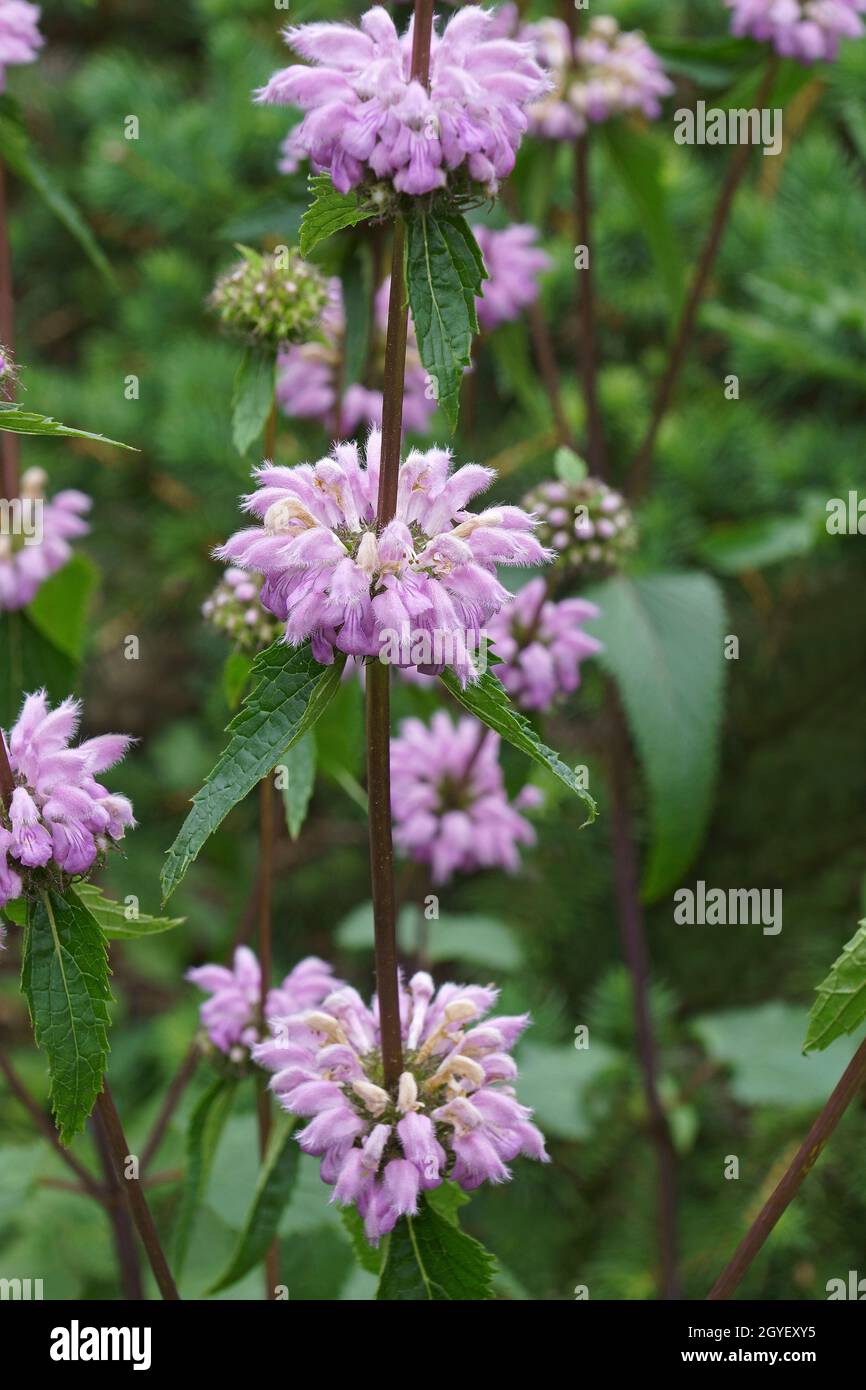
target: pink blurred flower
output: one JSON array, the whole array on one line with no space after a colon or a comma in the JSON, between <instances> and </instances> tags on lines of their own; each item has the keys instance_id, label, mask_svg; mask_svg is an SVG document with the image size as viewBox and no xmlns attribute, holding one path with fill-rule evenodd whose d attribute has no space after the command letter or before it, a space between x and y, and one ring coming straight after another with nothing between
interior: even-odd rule
<instances>
[{"instance_id":1,"label":"pink blurred flower","mask_svg":"<svg viewBox=\"0 0 866 1390\"><path fill-rule=\"evenodd\" d=\"M240 1055L232 1058L239 1061L260 1037L261 970L258 959L248 947L240 946L235 950L232 967L209 964L187 970L186 978L211 996L200 1008L201 1022L211 1041L221 1052L231 1056L234 1049L241 1049ZM331 966L313 956L296 965L279 986L269 990L266 1002L266 1020L316 1005L340 983L334 978Z\"/></svg>"},{"instance_id":2,"label":"pink blurred flower","mask_svg":"<svg viewBox=\"0 0 866 1390\"><path fill-rule=\"evenodd\" d=\"M39 7L24 0L0 0L0 91L5 89L5 69L9 66L32 63L44 41L38 29L41 12Z\"/></svg>"},{"instance_id":3,"label":"pink blurred flower","mask_svg":"<svg viewBox=\"0 0 866 1390\"><path fill-rule=\"evenodd\" d=\"M551 266L550 257L534 243L538 234L534 227L527 225L513 225L499 232L479 224L472 229L484 258L489 277L484 283L483 296L476 301L480 327L487 332L504 323L517 319L525 308L537 299L539 292L538 276Z\"/></svg>"},{"instance_id":4,"label":"pink blurred flower","mask_svg":"<svg viewBox=\"0 0 866 1390\"><path fill-rule=\"evenodd\" d=\"M322 1179L334 1188L332 1202L358 1207L368 1239L375 1244L394 1227L401 1216L415 1214L421 1194L450 1178L466 1190L510 1179L509 1165L519 1154L547 1163L543 1136L531 1121L532 1111L518 1102L513 1085L518 1070L509 1052L530 1021L527 1015L484 1018L497 1001L497 988L444 984L437 991L429 974L418 972L399 993L405 1068L395 1097L382 1088L378 1004L368 1008L354 988L340 984L315 1007L271 1019L272 1037L253 1048L253 1058L274 1075L270 1085L284 1109L309 1121L298 1137L303 1150L320 1158Z\"/></svg>"},{"instance_id":5,"label":"pink blurred flower","mask_svg":"<svg viewBox=\"0 0 866 1390\"><path fill-rule=\"evenodd\" d=\"M540 577L530 581L519 592L512 603L491 621L489 635L495 651L502 663L496 667L496 674L517 704L526 710L546 710L561 696L572 693L580 685L580 662L601 650L601 643L583 630L583 623L599 616L600 609L586 600L570 598L557 602L545 598L546 582Z\"/></svg>"},{"instance_id":6,"label":"pink blurred flower","mask_svg":"<svg viewBox=\"0 0 866 1390\"><path fill-rule=\"evenodd\" d=\"M3 518L12 518L11 529L6 523L0 531L0 612L19 609L30 603L45 580L62 568L72 556L71 541L87 534L89 527L82 517L91 507L91 499L77 490L64 490L47 499L44 495L47 479L43 470L36 468L26 471L21 480L19 498L10 501Z\"/></svg>"},{"instance_id":7,"label":"pink blurred flower","mask_svg":"<svg viewBox=\"0 0 866 1390\"><path fill-rule=\"evenodd\" d=\"M737 36L749 36L761 41L769 41L781 56L794 58L805 64L823 60L833 61L837 58L841 39L863 36L864 27L859 15L866 11L866 0L723 0L727 7L733 10L731 30Z\"/></svg>"},{"instance_id":8,"label":"pink blurred flower","mask_svg":"<svg viewBox=\"0 0 866 1390\"><path fill-rule=\"evenodd\" d=\"M428 728L420 719L405 719L391 745L391 783L394 844L405 856L430 865L434 884L446 883L455 873L495 867L513 872L520 868L519 847L535 844L535 830L517 809L527 805L528 798L509 803L499 759L499 737L472 717L461 717L455 725L445 711L435 712Z\"/></svg>"}]
</instances>

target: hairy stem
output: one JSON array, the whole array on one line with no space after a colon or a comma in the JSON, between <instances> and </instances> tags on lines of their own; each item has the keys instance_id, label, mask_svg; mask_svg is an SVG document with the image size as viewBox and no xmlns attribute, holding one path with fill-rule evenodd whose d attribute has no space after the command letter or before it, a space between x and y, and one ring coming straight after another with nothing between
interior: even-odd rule
<instances>
[{"instance_id":1,"label":"hairy stem","mask_svg":"<svg viewBox=\"0 0 866 1390\"><path fill-rule=\"evenodd\" d=\"M127 1301L142 1301L144 1297L138 1253L129 1208L124 1198L120 1180L117 1176L112 1161L111 1151L103 1118L97 1109L92 1116L92 1130L110 1199L105 1205L111 1223L114 1245L120 1273L123 1298Z\"/></svg>"},{"instance_id":2,"label":"hairy stem","mask_svg":"<svg viewBox=\"0 0 866 1390\"><path fill-rule=\"evenodd\" d=\"M275 822L274 811L274 783L270 775L262 779L259 785L260 806L259 813L260 846L259 867L259 895L257 911L259 961L261 974L260 1015L264 1032L267 1015L266 1004L272 976L272 916L274 841ZM271 1094L266 1084L257 1085L257 1107L260 1157L263 1163L267 1152L271 1128ZM275 1238L267 1248L264 1261L265 1296L270 1300L279 1281L278 1259L280 1250Z\"/></svg>"},{"instance_id":3,"label":"hairy stem","mask_svg":"<svg viewBox=\"0 0 866 1390\"><path fill-rule=\"evenodd\" d=\"M171 1119L186 1088L195 1072L200 1056L199 1042L193 1042L187 1051L167 1091L141 1156L141 1172L145 1173L159 1150Z\"/></svg>"},{"instance_id":4,"label":"hairy stem","mask_svg":"<svg viewBox=\"0 0 866 1390\"><path fill-rule=\"evenodd\" d=\"M127 1177L126 1166L130 1151L112 1095L106 1079L103 1090L97 1098L95 1111L102 1121L114 1171L128 1202L132 1217L143 1245L162 1298L168 1301L177 1301L180 1297L171 1272L139 1178Z\"/></svg>"},{"instance_id":5,"label":"hairy stem","mask_svg":"<svg viewBox=\"0 0 866 1390\"><path fill-rule=\"evenodd\" d=\"M712 218L708 234L699 258L677 326L665 371L657 389L649 427L638 453L629 482L629 493L632 497L642 495L648 483L655 445L660 427L671 405L694 331L698 313L721 243L729 218L735 195L748 166L751 150L747 143L737 146L731 158ZM754 101L756 108L761 109L769 98L778 68L778 58L772 53Z\"/></svg>"},{"instance_id":6,"label":"hairy stem","mask_svg":"<svg viewBox=\"0 0 866 1390\"><path fill-rule=\"evenodd\" d=\"M866 1083L866 1040L859 1048L827 1102L817 1117L787 1170L758 1215L729 1263L708 1294L708 1301L727 1300L739 1285L777 1223L798 1192L849 1105Z\"/></svg>"},{"instance_id":7,"label":"hairy stem","mask_svg":"<svg viewBox=\"0 0 866 1390\"><path fill-rule=\"evenodd\" d=\"M631 780L630 753L625 722L614 691L609 688L615 711L611 734L610 767L611 819L616 897L623 954L631 978L635 1032L649 1122L649 1132L656 1158L657 1176L657 1225L662 1277L663 1296L668 1300L680 1297L677 1267L676 1158L669 1125L658 1087L658 1054L652 1026L649 991L649 956L638 884L638 867L631 816Z\"/></svg>"},{"instance_id":8,"label":"hairy stem","mask_svg":"<svg viewBox=\"0 0 866 1390\"><path fill-rule=\"evenodd\" d=\"M587 460L592 473L603 479L606 472L606 452L602 419L598 396L598 356L594 277L591 241L591 200L589 174L589 136L585 134L577 138L575 149L575 203L578 245L587 249L587 264L578 274L578 317L581 337L580 348L580 370L582 390L586 413Z\"/></svg>"},{"instance_id":9,"label":"hairy stem","mask_svg":"<svg viewBox=\"0 0 866 1390\"><path fill-rule=\"evenodd\" d=\"M374 658L366 667L366 727L369 839L375 939L375 962L385 1089L396 1090L403 1067L396 934L396 899L394 878L390 782L390 668ZM408 314L404 278L405 224L398 217L394 228L390 292L384 368L382 436L376 527L380 532L395 516L400 460ZM411 75L426 86L429 79L433 0L415 0Z\"/></svg>"}]
</instances>

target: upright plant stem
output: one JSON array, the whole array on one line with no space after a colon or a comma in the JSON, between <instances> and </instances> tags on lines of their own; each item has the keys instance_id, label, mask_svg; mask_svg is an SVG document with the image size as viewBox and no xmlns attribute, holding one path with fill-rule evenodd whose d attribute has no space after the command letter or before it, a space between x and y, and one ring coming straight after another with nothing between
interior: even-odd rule
<instances>
[{"instance_id":1,"label":"upright plant stem","mask_svg":"<svg viewBox=\"0 0 866 1390\"><path fill-rule=\"evenodd\" d=\"M672 401L694 331L698 312L714 265L729 218L735 195L748 166L751 148L747 143L737 146L729 163L709 229L677 326L666 368L658 387L648 430L637 456L629 483L630 496L640 496L647 486L657 435ZM778 58L772 54L753 103L760 111L770 96L778 67Z\"/></svg>"},{"instance_id":2,"label":"upright plant stem","mask_svg":"<svg viewBox=\"0 0 866 1390\"><path fill-rule=\"evenodd\" d=\"M162 1298L168 1301L176 1301L180 1298L168 1264L139 1178L128 1178L125 1170L130 1151L112 1095L106 1079L103 1090L96 1100L96 1112L101 1119L115 1174L128 1201L134 1223L145 1250Z\"/></svg>"},{"instance_id":3,"label":"upright plant stem","mask_svg":"<svg viewBox=\"0 0 866 1390\"><path fill-rule=\"evenodd\" d=\"M610 760L611 819L616 897L623 953L631 979L636 1040L649 1119L649 1131L656 1158L656 1214L664 1298L673 1300L680 1297L677 1266L676 1157L667 1117L659 1095L657 1050L652 1027L649 991L649 957L638 884L638 867L630 805L630 756L625 722L613 689L609 687L614 710L614 725L611 736Z\"/></svg>"},{"instance_id":4,"label":"upright plant stem","mask_svg":"<svg viewBox=\"0 0 866 1390\"><path fill-rule=\"evenodd\" d=\"M261 977L260 1014L264 1028L267 998L272 979L272 915L274 836L274 784L270 774L259 783L259 821L260 843L259 872L259 896L257 908L258 948ZM264 1161L267 1151L271 1128L271 1096L267 1085L257 1085L257 1103L260 1157ZM274 1239L267 1248L264 1263L264 1274L266 1297L272 1299L279 1280L279 1243Z\"/></svg>"},{"instance_id":5,"label":"upright plant stem","mask_svg":"<svg viewBox=\"0 0 866 1390\"><path fill-rule=\"evenodd\" d=\"M14 349L14 306L7 218L5 168L0 161L0 343L10 354ZM13 431L3 430L0 434L0 495L10 501L19 495L19 443L17 435Z\"/></svg>"},{"instance_id":6,"label":"upright plant stem","mask_svg":"<svg viewBox=\"0 0 866 1390\"><path fill-rule=\"evenodd\" d=\"M141 1155L141 1170L143 1175L149 1167L157 1153L179 1102L196 1069L200 1056L198 1041L194 1041L188 1049L166 1093L161 1107Z\"/></svg>"},{"instance_id":7,"label":"upright plant stem","mask_svg":"<svg viewBox=\"0 0 866 1390\"><path fill-rule=\"evenodd\" d=\"M738 1286L780 1218L798 1192L849 1105L866 1083L866 1040L859 1048L827 1102L816 1119L790 1165L755 1220L729 1263L708 1294L708 1301L720 1301L728 1299Z\"/></svg>"},{"instance_id":8,"label":"upright plant stem","mask_svg":"<svg viewBox=\"0 0 866 1390\"><path fill-rule=\"evenodd\" d=\"M396 936L396 899L393 861L390 780L390 668L374 658L366 667L366 726L369 838L375 941L375 963L385 1089L395 1091L403 1069ZM382 437L376 525L380 532L395 515L400 461L408 312L405 297L404 267L405 225L400 217L395 221L384 370ZM415 0L411 75L426 86L429 79L433 0Z\"/></svg>"},{"instance_id":9,"label":"upright plant stem","mask_svg":"<svg viewBox=\"0 0 866 1390\"><path fill-rule=\"evenodd\" d=\"M142 1301L144 1297L138 1254L129 1207L123 1194L121 1182L115 1171L110 1147L102 1116L97 1110L93 1116L92 1125L94 1138L104 1175L107 1191L106 1210L111 1223L114 1243L120 1273L123 1296L126 1301Z\"/></svg>"}]
</instances>

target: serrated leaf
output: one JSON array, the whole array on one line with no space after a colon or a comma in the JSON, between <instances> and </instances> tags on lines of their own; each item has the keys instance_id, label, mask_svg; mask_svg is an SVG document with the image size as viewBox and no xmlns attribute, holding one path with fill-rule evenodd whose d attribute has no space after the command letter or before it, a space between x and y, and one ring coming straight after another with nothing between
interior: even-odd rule
<instances>
[{"instance_id":1,"label":"serrated leaf","mask_svg":"<svg viewBox=\"0 0 866 1390\"><path fill-rule=\"evenodd\" d=\"M292 841L298 838L306 818L315 783L316 763L316 742L314 733L309 733L288 749L281 761L286 770L286 785L282 791L287 827Z\"/></svg>"},{"instance_id":2,"label":"serrated leaf","mask_svg":"<svg viewBox=\"0 0 866 1390\"><path fill-rule=\"evenodd\" d=\"M305 258L321 242L340 230L354 226L374 215L374 209L361 206L354 193L342 194L336 190L327 174L320 174L309 179L309 186L313 196L313 201L304 214L300 225L299 246L301 254Z\"/></svg>"},{"instance_id":3,"label":"serrated leaf","mask_svg":"<svg viewBox=\"0 0 866 1390\"><path fill-rule=\"evenodd\" d=\"M462 217L440 218L421 211L409 221L406 266L408 295L421 360L452 428L456 428L463 371L471 364L472 337L478 330L476 303L486 273L477 243L468 225Z\"/></svg>"},{"instance_id":4,"label":"serrated leaf","mask_svg":"<svg viewBox=\"0 0 866 1390\"><path fill-rule=\"evenodd\" d=\"M118 288L115 274L91 230L66 194L56 183L34 154L17 105L7 93L0 95L0 159L16 175L31 186L70 234L75 238L93 264L113 289Z\"/></svg>"},{"instance_id":5,"label":"serrated leaf","mask_svg":"<svg viewBox=\"0 0 866 1390\"><path fill-rule=\"evenodd\" d=\"M22 961L22 989L28 1004L37 1045L45 1050L50 1078L50 1099L62 1143L67 1144L82 1130L100 1091L108 1056L109 1004L111 1000L106 943L97 921L72 889L62 895L51 890L30 905Z\"/></svg>"},{"instance_id":6,"label":"serrated leaf","mask_svg":"<svg viewBox=\"0 0 866 1390\"><path fill-rule=\"evenodd\" d=\"M40 588L27 609L28 616L36 628L57 648L78 664L82 660L88 625L88 612L90 600L99 576L93 562L84 554L76 553L61 570L49 578Z\"/></svg>"},{"instance_id":7,"label":"serrated leaf","mask_svg":"<svg viewBox=\"0 0 866 1390\"><path fill-rule=\"evenodd\" d=\"M199 792L193 797L192 809L167 855L162 874L164 901L172 894L203 845L233 807L246 796L261 779L270 773L281 757L312 728L339 688L345 657L339 657L331 666L323 667L312 657L309 642L295 650L278 641L256 658L253 669L254 689L246 698L240 711L228 726L230 742Z\"/></svg>"},{"instance_id":8,"label":"serrated leaf","mask_svg":"<svg viewBox=\"0 0 866 1390\"><path fill-rule=\"evenodd\" d=\"M345 333L342 368L342 390L362 380L367 363L372 322L372 311L375 287L373 283L373 264L369 246L360 242L354 249L342 271L341 278L345 323Z\"/></svg>"},{"instance_id":9,"label":"serrated leaf","mask_svg":"<svg viewBox=\"0 0 866 1390\"><path fill-rule=\"evenodd\" d=\"M262 1167L259 1174L251 1206L235 1250L224 1272L208 1290L207 1297L229 1288L243 1278L263 1257L271 1241L276 1234L280 1219L293 1190L298 1170L300 1151L294 1136L295 1118L281 1111L275 1121Z\"/></svg>"},{"instance_id":10,"label":"serrated leaf","mask_svg":"<svg viewBox=\"0 0 866 1390\"><path fill-rule=\"evenodd\" d=\"M426 1193L426 1200L436 1213L451 1224L459 1227L459 1210L470 1202L470 1198L456 1182L450 1181L444 1181L437 1187Z\"/></svg>"},{"instance_id":11,"label":"serrated leaf","mask_svg":"<svg viewBox=\"0 0 866 1390\"><path fill-rule=\"evenodd\" d=\"M51 435L61 437L79 438L112 445L126 450L138 452L135 447L109 438L102 435L65 425L47 416L34 412L24 410L14 404L0 403L0 429L29 435Z\"/></svg>"},{"instance_id":12,"label":"serrated leaf","mask_svg":"<svg viewBox=\"0 0 866 1390\"><path fill-rule=\"evenodd\" d=\"M250 348L243 354L235 376L232 399L232 435L234 446L241 456L245 455L250 447L262 434L274 402L275 376L275 359L273 354Z\"/></svg>"},{"instance_id":13,"label":"serrated leaf","mask_svg":"<svg viewBox=\"0 0 866 1390\"><path fill-rule=\"evenodd\" d=\"M492 1298L491 1284L496 1262L480 1243L442 1216L422 1197L417 1217L402 1217L390 1235L376 1298L380 1301L482 1301Z\"/></svg>"},{"instance_id":14,"label":"serrated leaf","mask_svg":"<svg viewBox=\"0 0 866 1390\"><path fill-rule=\"evenodd\" d=\"M535 762L553 774L584 802L587 812L587 825L595 819L597 812L596 802L581 784L578 774L565 763L556 752L543 743L528 720L513 706L502 684L496 676L489 672L483 673L476 684L462 688L455 674L447 668L440 677L451 695L471 713L508 742Z\"/></svg>"},{"instance_id":15,"label":"serrated leaf","mask_svg":"<svg viewBox=\"0 0 866 1390\"><path fill-rule=\"evenodd\" d=\"M822 1051L840 1036L852 1033L866 1018L866 921L863 921L832 966L826 978L817 988L817 998L810 1011L807 1034L803 1047L803 1052Z\"/></svg>"},{"instance_id":16,"label":"serrated leaf","mask_svg":"<svg viewBox=\"0 0 866 1390\"><path fill-rule=\"evenodd\" d=\"M234 1079L218 1077L214 1080L198 1101L191 1115L186 1141L186 1169L175 1232L173 1265L175 1276L179 1278L184 1264L196 1214L206 1194L209 1176L221 1134L232 1108L238 1083Z\"/></svg>"},{"instance_id":17,"label":"serrated leaf","mask_svg":"<svg viewBox=\"0 0 866 1390\"><path fill-rule=\"evenodd\" d=\"M733 1097L742 1104L758 1107L784 1107L794 1110L807 1110L825 1102L857 1047L853 1040L841 1037L826 1051L817 1051L806 1057L802 1054L802 1011L801 1006L774 1002L752 1007L699 1016L691 1024L710 1057L724 1063L731 1071L729 1084Z\"/></svg>"},{"instance_id":18,"label":"serrated leaf","mask_svg":"<svg viewBox=\"0 0 866 1390\"><path fill-rule=\"evenodd\" d=\"M719 757L724 669L724 602L718 583L709 575L692 573L650 575L633 579L616 576L585 595L599 606L602 614L589 626L604 645L597 658L616 681L648 787L651 837L642 889L645 900L654 901L678 884L700 846L712 807Z\"/></svg>"},{"instance_id":19,"label":"serrated leaf","mask_svg":"<svg viewBox=\"0 0 866 1390\"><path fill-rule=\"evenodd\" d=\"M76 893L98 924L107 939L116 940L135 940L172 930L184 924L186 918L175 918L157 917L139 912L133 920L127 919L127 909L121 904L106 897L100 888L91 883L82 883L76 886Z\"/></svg>"},{"instance_id":20,"label":"serrated leaf","mask_svg":"<svg viewBox=\"0 0 866 1390\"><path fill-rule=\"evenodd\" d=\"M77 664L39 631L24 609L0 614L0 726L8 729L17 717L25 692L45 688L52 703L66 698L75 687Z\"/></svg>"}]
</instances>

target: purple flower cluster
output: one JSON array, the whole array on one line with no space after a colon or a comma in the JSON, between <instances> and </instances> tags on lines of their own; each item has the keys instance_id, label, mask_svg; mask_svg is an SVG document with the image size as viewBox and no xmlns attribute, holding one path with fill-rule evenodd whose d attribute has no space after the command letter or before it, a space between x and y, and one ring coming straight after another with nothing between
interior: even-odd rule
<instances>
[{"instance_id":1,"label":"purple flower cluster","mask_svg":"<svg viewBox=\"0 0 866 1390\"><path fill-rule=\"evenodd\" d=\"M335 425L342 362L344 358L345 314L340 280L335 277L328 284L328 305L320 321L320 339L289 348L278 356L276 390L278 404L288 417L317 419L329 429ZM435 398L427 388L427 376L421 364L411 317L408 330L404 393L403 426L409 432L424 433L436 408ZM352 436L361 426L381 426L384 397L382 391L354 383L341 396L336 433L344 437ZM372 357L379 370L383 365L388 312L390 277L381 285L375 297L373 323L374 335Z\"/></svg>"},{"instance_id":2,"label":"purple flower cluster","mask_svg":"<svg viewBox=\"0 0 866 1390\"><path fill-rule=\"evenodd\" d=\"M496 655L502 659L496 674L517 704L527 710L547 710L558 697L572 693L580 685L580 662L601 650L601 643L583 630L583 623L599 616L599 608L586 600L568 598L558 602L546 598L547 589L543 579L537 577L521 589L510 606L499 613L491 622L489 633Z\"/></svg>"},{"instance_id":3,"label":"purple flower cluster","mask_svg":"<svg viewBox=\"0 0 866 1390\"><path fill-rule=\"evenodd\" d=\"M70 877L86 874L109 844L122 840L126 829L135 824L129 799L111 792L95 779L122 759L132 742L126 735L106 734L70 747L80 721L81 703L70 697L51 711L44 690L27 696L7 741L9 759L15 785L8 808L0 811L0 906L30 890L29 880L52 867Z\"/></svg>"},{"instance_id":4,"label":"purple flower cluster","mask_svg":"<svg viewBox=\"0 0 866 1390\"><path fill-rule=\"evenodd\" d=\"M499 994L493 986L436 985L428 974L419 971L399 993L404 1065L396 1097L384 1090L377 1003L369 1009L354 988L339 982L320 1004L270 1020L273 1037L253 1048L254 1059L274 1074L271 1086L285 1110L309 1120L298 1138L303 1151L321 1158L321 1178L334 1189L332 1200L341 1205L355 1205L363 1218L368 1239L375 1244L403 1216L416 1214L420 1195L449 1179L472 1191L486 1181L497 1183L510 1179L509 1162L521 1155L548 1162L542 1134L531 1122L531 1111L519 1103L512 1085L518 1070L509 1052L529 1021L528 1015L485 1018Z\"/></svg>"},{"instance_id":5,"label":"purple flower cluster","mask_svg":"<svg viewBox=\"0 0 866 1390\"><path fill-rule=\"evenodd\" d=\"M841 39L862 37L865 28L859 16L866 11L866 0L723 0L732 11L732 32L738 36L751 36L757 40L770 42L781 56L796 59L805 64L823 60L832 61L837 58Z\"/></svg>"},{"instance_id":6,"label":"purple flower cluster","mask_svg":"<svg viewBox=\"0 0 866 1390\"><path fill-rule=\"evenodd\" d=\"M336 188L344 193L362 184L390 183L397 192L416 197L446 187L460 173L463 191L473 185L495 194L499 180L511 173L519 144L527 125L527 107L542 96L549 82L533 58L531 45L490 34L491 15L476 5L466 5L450 18L441 37L433 33L429 90L411 76L412 26L401 38L385 8L377 5L362 16L359 27L322 21L287 29L285 37L292 50L313 66L295 64L276 73L258 94L261 101L298 106L307 114L290 138L289 162L306 152L317 172L328 172Z\"/></svg>"},{"instance_id":7,"label":"purple flower cluster","mask_svg":"<svg viewBox=\"0 0 866 1390\"><path fill-rule=\"evenodd\" d=\"M0 531L0 612L19 609L31 602L44 581L64 566L72 555L70 541L86 534L89 528L83 517L91 505L90 498L77 490L63 490L48 500L44 495L47 478L43 470L36 468L26 471L21 480L19 498L7 502L6 514L12 521Z\"/></svg>"},{"instance_id":8,"label":"purple flower cluster","mask_svg":"<svg viewBox=\"0 0 866 1390\"><path fill-rule=\"evenodd\" d=\"M412 450L400 469L396 516L379 534L375 527L381 437L375 429L369 436L364 462L355 443L334 444L330 455L314 464L280 468L267 463L255 472L259 487L243 504L264 524L236 533L217 553L219 558L264 575L261 602L285 624L286 640L295 645L310 637L316 661L332 663L335 649L359 657L383 657L394 665L427 668L429 674L451 665L464 682L475 677L473 654L480 644L483 626L510 597L496 576L496 564L535 564L551 558L533 535L534 520L518 506L496 506L477 514L464 510L468 501L491 484L494 471L471 463L451 472L452 456L446 449Z\"/></svg>"},{"instance_id":9,"label":"purple flower cluster","mask_svg":"<svg viewBox=\"0 0 866 1390\"><path fill-rule=\"evenodd\" d=\"M552 90L530 110L532 132L547 138L567 141L585 133L589 123L597 123L635 110L652 119L661 114L661 100L674 90L658 58L639 31L623 32L613 17L601 16L591 20L584 35L573 39L565 22L551 17L525 27L519 35L532 43L539 64L551 74Z\"/></svg>"},{"instance_id":10,"label":"purple flower cluster","mask_svg":"<svg viewBox=\"0 0 866 1390\"><path fill-rule=\"evenodd\" d=\"M0 92L5 88L5 69L9 66L29 63L35 60L38 51L44 40L38 29L41 12L39 7L24 0L0 0Z\"/></svg>"},{"instance_id":11,"label":"purple flower cluster","mask_svg":"<svg viewBox=\"0 0 866 1390\"><path fill-rule=\"evenodd\" d=\"M520 868L519 846L533 846L536 838L534 828L518 811L538 806L541 796L537 789L527 785L514 803L509 802L498 754L500 738L472 717L461 717L455 726L447 712L434 713L429 728L417 718L405 719L391 745L391 784L394 844L405 856L430 865L433 883L445 884L455 873L497 867L513 872Z\"/></svg>"},{"instance_id":12,"label":"purple flower cluster","mask_svg":"<svg viewBox=\"0 0 866 1390\"><path fill-rule=\"evenodd\" d=\"M235 950L232 967L208 964L188 970L186 978L211 996L200 1008L201 1023L214 1046L235 1061L242 1061L261 1036L261 971L258 959L248 947L240 946ZM266 1021L316 1006L337 986L331 966L313 956L299 963L279 985L268 991L265 1010Z\"/></svg>"},{"instance_id":13,"label":"purple flower cluster","mask_svg":"<svg viewBox=\"0 0 866 1390\"><path fill-rule=\"evenodd\" d=\"M484 283L483 297L476 299L479 323L482 330L489 331L504 323L517 319L526 308L537 299L539 291L538 276L550 267L550 259L542 249L534 244L538 234L533 226L515 224L500 232L480 225L472 228L483 256L489 277Z\"/></svg>"}]
</instances>

